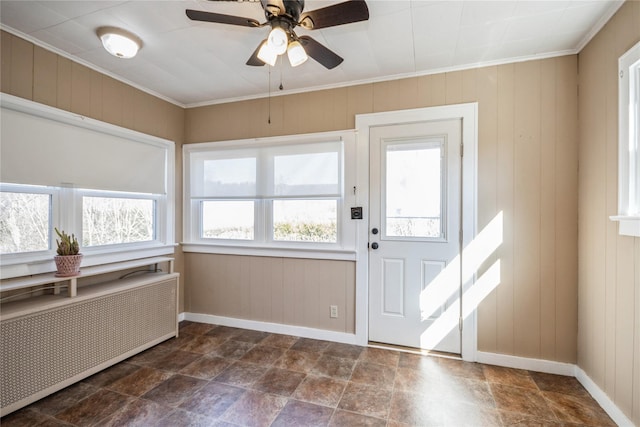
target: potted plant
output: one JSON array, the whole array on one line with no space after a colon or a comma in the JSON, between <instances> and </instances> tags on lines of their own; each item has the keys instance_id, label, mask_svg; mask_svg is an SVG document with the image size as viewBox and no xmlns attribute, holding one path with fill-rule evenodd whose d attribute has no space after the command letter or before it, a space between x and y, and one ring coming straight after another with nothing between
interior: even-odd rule
<instances>
[{"instance_id":1,"label":"potted plant","mask_svg":"<svg viewBox=\"0 0 640 427\"><path fill-rule=\"evenodd\" d=\"M66 277L75 276L80 274L80 265L83 255L79 253L79 245L77 239L74 234L70 236L63 231L59 231L56 227L54 229L60 240L56 239L57 247L57 255L53 257L56 264L57 270L56 276L61 277Z\"/></svg>"}]
</instances>

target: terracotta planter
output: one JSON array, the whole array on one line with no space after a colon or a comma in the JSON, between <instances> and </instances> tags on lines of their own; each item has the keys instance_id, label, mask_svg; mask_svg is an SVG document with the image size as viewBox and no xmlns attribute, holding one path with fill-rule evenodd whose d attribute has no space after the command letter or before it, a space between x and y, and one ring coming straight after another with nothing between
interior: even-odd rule
<instances>
[{"instance_id":1,"label":"terracotta planter","mask_svg":"<svg viewBox=\"0 0 640 427\"><path fill-rule=\"evenodd\" d=\"M80 265L82 260L83 254L78 254L76 255L68 255L64 256L58 255L54 256L54 260L57 268L56 277L68 277L75 276L80 274Z\"/></svg>"}]
</instances>

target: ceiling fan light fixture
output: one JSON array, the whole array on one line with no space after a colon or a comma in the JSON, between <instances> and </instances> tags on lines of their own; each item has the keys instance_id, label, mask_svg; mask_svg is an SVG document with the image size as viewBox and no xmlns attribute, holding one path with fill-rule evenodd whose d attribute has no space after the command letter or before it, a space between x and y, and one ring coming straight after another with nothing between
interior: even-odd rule
<instances>
[{"instance_id":1,"label":"ceiling fan light fixture","mask_svg":"<svg viewBox=\"0 0 640 427\"><path fill-rule=\"evenodd\" d=\"M302 45L297 41L293 41L288 45L287 52L288 57L290 63L293 68L304 63L309 58L305 51Z\"/></svg>"},{"instance_id":2,"label":"ceiling fan light fixture","mask_svg":"<svg viewBox=\"0 0 640 427\"><path fill-rule=\"evenodd\" d=\"M270 31L267 44L275 51L276 55L280 55L284 53L287 49L288 43L288 36L286 32L282 27L276 26Z\"/></svg>"},{"instance_id":3,"label":"ceiling fan light fixture","mask_svg":"<svg viewBox=\"0 0 640 427\"><path fill-rule=\"evenodd\" d=\"M113 27L101 27L97 29L97 34L101 41L105 50L114 56L125 59L129 59L134 57L142 46L142 41L136 36L122 29Z\"/></svg>"},{"instance_id":4,"label":"ceiling fan light fixture","mask_svg":"<svg viewBox=\"0 0 640 427\"><path fill-rule=\"evenodd\" d=\"M258 52L257 57L263 62L271 66L275 65L278 55L273 48L269 44L266 40L261 46Z\"/></svg>"}]
</instances>

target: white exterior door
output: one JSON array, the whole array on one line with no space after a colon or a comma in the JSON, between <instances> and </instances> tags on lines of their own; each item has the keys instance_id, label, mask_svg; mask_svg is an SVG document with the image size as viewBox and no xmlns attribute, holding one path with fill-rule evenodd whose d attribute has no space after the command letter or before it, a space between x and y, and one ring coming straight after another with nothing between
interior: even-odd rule
<instances>
[{"instance_id":1,"label":"white exterior door","mask_svg":"<svg viewBox=\"0 0 640 427\"><path fill-rule=\"evenodd\" d=\"M369 298L369 341L461 354L460 312L461 282L460 278L461 194L461 119L371 127L370 132Z\"/></svg>"}]
</instances>

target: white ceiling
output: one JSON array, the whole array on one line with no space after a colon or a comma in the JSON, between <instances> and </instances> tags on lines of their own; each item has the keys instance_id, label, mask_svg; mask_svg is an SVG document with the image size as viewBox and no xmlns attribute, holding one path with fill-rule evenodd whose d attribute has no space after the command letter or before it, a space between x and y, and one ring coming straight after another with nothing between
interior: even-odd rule
<instances>
[{"instance_id":1,"label":"white ceiling","mask_svg":"<svg viewBox=\"0 0 640 427\"><path fill-rule=\"evenodd\" d=\"M0 21L4 29L88 66L181 106L194 106L267 95L271 80L271 90L276 93L282 80L285 93L374 81L529 59L577 53L621 5L623 1L587 0L483 1L367 0L371 18L367 21L313 31L296 28L298 36L308 34L344 58L344 63L329 71L311 59L297 68L291 68L286 59L272 68L246 66L245 62L268 32L268 28L251 28L191 21L184 15L187 8L265 20L260 3L198 0L61 1L1 0L0 5ZM144 46L134 59L119 59L104 52L95 31L100 26L116 26L134 33L143 40ZM310 11L342 1L306 0L305 10Z\"/></svg>"}]
</instances>

